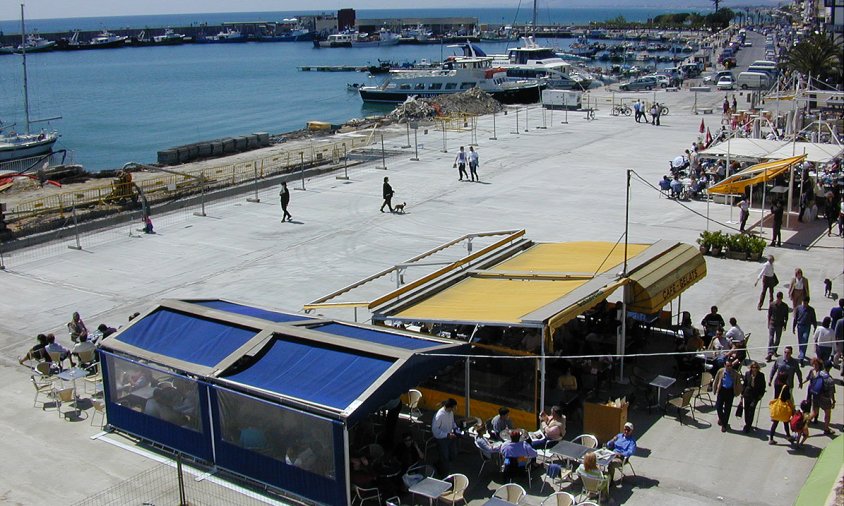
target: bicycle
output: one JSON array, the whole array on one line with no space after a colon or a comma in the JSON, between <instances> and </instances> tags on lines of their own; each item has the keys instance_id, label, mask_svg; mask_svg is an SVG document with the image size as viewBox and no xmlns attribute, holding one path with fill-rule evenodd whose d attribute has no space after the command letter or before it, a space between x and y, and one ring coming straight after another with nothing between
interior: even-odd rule
<instances>
[{"instance_id":1,"label":"bicycle","mask_svg":"<svg viewBox=\"0 0 844 506\"><path fill-rule=\"evenodd\" d=\"M622 115L627 116L631 115L632 109L628 105L624 104L614 105L611 114L615 116Z\"/></svg>"},{"instance_id":2,"label":"bicycle","mask_svg":"<svg viewBox=\"0 0 844 506\"><path fill-rule=\"evenodd\" d=\"M662 116L665 116L669 114L669 108L665 106L662 106L661 113Z\"/></svg>"}]
</instances>

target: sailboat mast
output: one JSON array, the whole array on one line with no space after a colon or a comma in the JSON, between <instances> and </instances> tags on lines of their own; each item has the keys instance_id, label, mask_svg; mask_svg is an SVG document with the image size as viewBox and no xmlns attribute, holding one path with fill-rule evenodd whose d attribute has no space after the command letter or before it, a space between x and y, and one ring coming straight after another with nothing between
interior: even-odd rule
<instances>
[{"instance_id":1,"label":"sailboat mast","mask_svg":"<svg viewBox=\"0 0 844 506\"><path fill-rule=\"evenodd\" d=\"M532 23L534 35L536 34L537 28L537 0L533 0L533 4Z\"/></svg>"},{"instance_id":2,"label":"sailboat mast","mask_svg":"<svg viewBox=\"0 0 844 506\"><path fill-rule=\"evenodd\" d=\"M21 40L22 38L21 48L23 71L24 100L25 116L25 126L26 134L30 134L30 114L28 92L28 83L26 61L26 36L24 20L24 4L21 4Z\"/></svg>"}]
</instances>

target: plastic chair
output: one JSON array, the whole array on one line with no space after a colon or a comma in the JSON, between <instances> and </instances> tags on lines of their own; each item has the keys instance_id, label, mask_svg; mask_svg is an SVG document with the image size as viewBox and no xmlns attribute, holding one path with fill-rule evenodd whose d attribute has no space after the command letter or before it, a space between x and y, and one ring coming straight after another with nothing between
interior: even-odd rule
<instances>
[{"instance_id":1,"label":"plastic chair","mask_svg":"<svg viewBox=\"0 0 844 506\"><path fill-rule=\"evenodd\" d=\"M49 355L53 364L57 364L59 371L63 371L64 370L62 357L61 358L62 353L60 352L48 352ZM69 354L68 357L69 359Z\"/></svg>"},{"instance_id":2,"label":"plastic chair","mask_svg":"<svg viewBox=\"0 0 844 506\"><path fill-rule=\"evenodd\" d=\"M514 504L519 504L522 499L527 495L525 489L517 484L509 483L499 487L495 492L493 496L507 501Z\"/></svg>"},{"instance_id":3,"label":"plastic chair","mask_svg":"<svg viewBox=\"0 0 844 506\"><path fill-rule=\"evenodd\" d=\"M408 390L408 401L409 415L411 422L416 423L420 423L419 419L422 415L421 410L417 407L422 398L422 394L419 390L413 389Z\"/></svg>"},{"instance_id":4,"label":"plastic chair","mask_svg":"<svg viewBox=\"0 0 844 506\"><path fill-rule=\"evenodd\" d=\"M560 491L549 496L543 500L540 504L540 506L574 506L576 503L576 498L568 492Z\"/></svg>"},{"instance_id":5,"label":"plastic chair","mask_svg":"<svg viewBox=\"0 0 844 506\"><path fill-rule=\"evenodd\" d=\"M456 474L452 474L446 477L444 481L451 481L453 485L452 489L440 495L438 499L441 501L449 501L453 506L456 502L460 501L466 504L467 502L463 495L469 484L469 480L465 475L457 473Z\"/></svg>"},{"instance_id":6,"label":"plastic chair","mask_svg":"<svg viewBox=\"0 0 844 506\"><path fill-rule=\"evenodd\" d=\"M581 434L573 439L572 442L580 444L589 448L593 448L593 449L598 447L598 439L594 435L588 434Z\"/></svg>"},{"instance_id":7,"label":"plastic chair","mask_svg":"<svg viewBox=\"0 0 844 506\"><path fill-rule=\"evenodd\" d=\"M34 368L34 371L38 372L41 375L42 379L51 376L53 373L52 366L51 362L38 362Z\"/></svg>"},{"instance_id":8,"label":"plastic chair","mask_svg":"<svg viewBox=\"0 0 844 506\"><path fill-rule=\"evenodd\" d=\"M56 401L57 405L57 410L59 417L67 420L66 413L61 410L62 405L68 404L75 403L74 390L72 387L59 390L53 390L53 397ZM74 408L73 412L78 415L80 411L78 407L74 404Z\"/></svg>"},{"instance_id":9,"label":"plastic chair","mask_svg":"<svg viewBox=\"0 0 844 506\"><path fill-rule=\"evenodd\" d=\"M581 474L581 481L583 485L583 489L581 495L588 499L596 494L597 496L599 504L603 493L609 498L609 482L607 478L595 478Z\"/></svg>"},{"instance_id":10,"label":"plastic chair","mask_svg":"<svg viewBox=\"0 0 844 506\"><path fill-rule=\"evenodd\" d=\"M683 425L682 410L689 409L693 419L696 421L693 410L691 407L691 403L692 397L696 391L696 387L689 388L686 388L681 395L667 401L667 405L674 406L677 410L677 417L679 422Z\"/></svg>"},{"instance_id":11,"label":"plastic chair","mask_svg":"<svg viewBox=\"0 0 844 506\"><path fill-rule=\"evenodd\" d=\"M701 380L699 385L696 389L693 397L694 401L691 405L693 413L696 408L698 400L705 395L710 405L714 404L710 395L709 388L713 380L713 376L710 372L706 371L701 374Z\"/></svg>"},{"instance_id":12,"label":"plastic chair","mask_svg":"<svg viewBox=\"0 0 844 506\"><path fill-rule=\"evenodd\" d=\"M486 464L491 462L496 467L498 462L498 457L500 457L500 453L487 451L478 444L476 439L474 443L476 447L477 447L482 460L482 465L480 469L478 474L478 478L480 477Z\"/></svg>"},{"instance_id":13,"label":"plastic chair","mask_svg":"<svg viewBox=\"0 0 844 506\"><path fill-rule=\"evenodd\" d=\"M376 500L376 504L381 504L380 492L378 488L363 488L352 484L354 495L351 503L361 505L368 501Z\"/></svg>"},{"instance_id":14,"label":"plastic chair","mask_svg":"<svg viewBox=\"0 0 844 506\"><path fill-rule=\"evenodd\" d=\"M53 385L52 381L45 381L42 379L37 379L35 375L31 375L31 380L34 386L36 392L35 393L33 407L37 407L38 400L39 396L46 396L49 400L53 391ZM44 409L46 403L42 399L42 409Z\"/></svg>"},{"instance_id":15,"label":"plastic chair","mask_svg":"<svg viewBox=\"0 0 844 506\"><path fill-rule=\"evenodd\" d=\"M97 415L101 415L102 423L99 425L101 429L105 424L105 417L106 415L104 402L99 400L93 399L92 403L94 410L94 412L91 417L91 426L94 426L94 421Z\"/></svg>"},{"instance_id":16,"label":"plastic chair","mask_svg":"<svg viewBox=\"0 0 844 506\"><path fill-rule=\"evenodd\" d=\"M504 462L503 471L504 477L510 480L514 474L523 472L527 474L529 485L529 487L532 486L532 463L530 459L526 458L519 458L514 462L505 457Z\"/></svg>"}]
</instances>

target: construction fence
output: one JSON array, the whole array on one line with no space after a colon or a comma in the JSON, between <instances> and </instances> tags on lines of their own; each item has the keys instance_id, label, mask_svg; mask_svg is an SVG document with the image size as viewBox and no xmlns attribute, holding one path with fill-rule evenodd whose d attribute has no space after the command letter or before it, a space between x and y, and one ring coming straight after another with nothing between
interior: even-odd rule
<instances>
[{"instance_id":1,"label":"construction fence","mask_svg":"<svg viewBox=\"0 0 844 506\"><path fill-rule=\"evenodd\" d=\"M166 173L152 175L148 174L132 179L121 178L103 185L22 201L7 207L5 214L7 226L14 232L20 233L29 227L47 220L64 221L74 210L80 213L101 211L99 214L113 213L136 203L141 195L150 204L178 199L194 194L237 185L325 164L336 164L352 152L370 146L376 138L374 130L354 136L346 136L341 139L333 138L327 141L314 141L309 146L284 151L257 159L202 169L175 171L164 169ZM147 171L156 169L143 166Z\"/></svg>"}]
</instances>

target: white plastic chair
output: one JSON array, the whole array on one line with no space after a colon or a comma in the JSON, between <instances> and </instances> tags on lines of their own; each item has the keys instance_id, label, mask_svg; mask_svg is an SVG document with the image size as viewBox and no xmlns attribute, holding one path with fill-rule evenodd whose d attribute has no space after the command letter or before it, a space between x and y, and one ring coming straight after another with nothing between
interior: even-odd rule
<instances>
[{"instance_id":1,"label":"white plastic chair","mask_svg":"<svg viewBox=\"0 0 844 506\"><path fill-rule=\"evenodd\" d=\"M522 499L527 495L525 489L520 485L512 483L508 483L499 487L495 492L493 496L507 501L514 504L519 504Z\"/></svg>"},{"instance_id":2,"label":"white plastic chair","mask_svg":"<svg viewBox=\"0 0 844 506\"><path fill-rule=\"evenodd\" d=\"M585 475L581 475L581 481L583 485L583 489L581 495L588 499L596 495L599 503L601 500L602 494L606 494L607 498L609 495L609 481L606 477L602 478L594 478Z\"/></svg>"},{"instance_id":3,"label":"white plastic chair","mask_svg":"<svg viewBox=\"0 0 844 506\"><path fill-rule=\"evenodd\" d=\"M408 404L410 420L414 423L418 423L421 421L419 419L422 415L421 410L417 407L422 398L422 394L419 390L413 389L408 390Z\"/></svg>"},{"instance_id":4,"label":"white plastic chair","mask_svg":"<svg viewBox=\"0 0 844 506\"><path fill-rule=\"evenodd\" d=\"M598 439L594 435L588 434L581 434L572 440L573 444L574 443L580 444L589 448L593 448L593 449L598 447Z\"/></svg>"},{"instance_id":5,"label":"white plastic chair","mask_svg":"<svg viewBox=\"0 0 844 506\"><path fill-rule=\"evenodd\" d=\"M467 502L463 495L469 484L468 477L462 474L456 473L457 474L452 474L446 477L444 481L451 481L453 485L451 489L439 496L439 501L448 501L453 505L459 501L466 504Z\"/></svg>"},{"instance_id":6,"label":"white plastic chair","mask_svg":"<svg viewBox=\"0 0 844 506\"><path fill-rule=\"evenodd\" d=\"M563 491L559 491L549 496L543 500L540 504L540 506L574 506L577 502L575 497L569 493Z\"/></svg>"}]
</instances>

